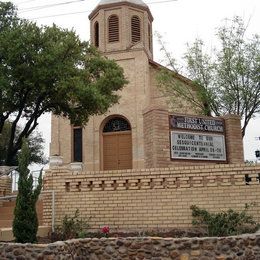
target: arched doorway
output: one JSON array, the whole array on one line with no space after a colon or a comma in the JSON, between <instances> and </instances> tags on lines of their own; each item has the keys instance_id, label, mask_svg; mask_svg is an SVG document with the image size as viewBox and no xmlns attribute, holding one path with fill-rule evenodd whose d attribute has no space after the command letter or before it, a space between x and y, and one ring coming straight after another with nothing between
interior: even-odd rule
<instances>
[{"instance_id":1,"label":"arched doorway","mask_svg":"<svg viewBox=\"0 0 260 260\"><path fill-rule=\"evenodd\" d=\"M121 117L113 117L104 125L103 132L103 170L110 170L131 169L132 167L132 142L131 127L128 121Z\"/></svg>"}]
</instances>

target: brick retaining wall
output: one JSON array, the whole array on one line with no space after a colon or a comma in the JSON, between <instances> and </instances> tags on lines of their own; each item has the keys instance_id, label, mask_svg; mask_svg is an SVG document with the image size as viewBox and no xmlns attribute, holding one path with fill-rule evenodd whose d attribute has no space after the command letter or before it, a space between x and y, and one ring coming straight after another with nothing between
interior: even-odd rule
<instances>
[{"instance_id":1,"label":"brick retaining wall","mask_svg":"<svg viewBox=\"0 0 260 260\"><path fill-rule=\"evenodd\" d=\"M5 176L5 175L0 177L0 197L2 196L6 196L11 194L12 192L12 180L9 176Z\"/></svg>"},{"instance_id":2,"label":"brick retaining wall","mask_svg":"<svg viewBox=\"0 0 260 260\"><path fill-rule=\"evenodd\" d=\"M93 172L74 172L64 167L59 167L46 172L44 183L44 188L48 190L55 190L55 208L56 224L67 214L72 216L78 208L81 216L86 219L90 218L90 225L94 230L108 224L113 230L164 228L187 227L191 225L191 214L190 205L196 205L212 212L217 212L231 208L235 210L242 210L246 203L260 202L260 166L250 166L244 165L221 165L191 166L171 168ZM45 202L46 207L44 211L44 223L50 225L51 221L50 200ZM256 220L260 223L260 204L251 208L249 213L253 215Z\"/></svg>"}]
</instances>

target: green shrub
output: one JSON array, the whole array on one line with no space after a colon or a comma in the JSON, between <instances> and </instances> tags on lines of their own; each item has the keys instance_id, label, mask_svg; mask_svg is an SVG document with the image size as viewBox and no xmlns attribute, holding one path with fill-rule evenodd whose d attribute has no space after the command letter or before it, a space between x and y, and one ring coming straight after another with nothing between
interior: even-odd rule
<instances>
[{"instance_id":1,"label":"green shrub","mask_svg":"<svg viewBox=\"0 0 260 260\"><path fill-rule=\"evenodd\" d=\"M62 224L56 227L54 233L52 233L52 241L63 240L65 240L75 238L83 238L87 236L87 230L88 230L90 226L87 221L83 220L79 215L79 210L77 209L72 217L70 217L67 215L65 215L62 221Z\"/></svg>"},{"instance_id":2,"label":"green shrub","mask_svg":"<svg viewBox=\"0 0 260 260\"><path fill-rule=\"evenodd\" d=\"M252 216L248 214L249 205L246 204L244 209L240 212L234 211L232 208L227 211L218 213L209 213L206 209L201 209L195 205L191 205L192 215L193 219L192 224L206 229L209 236L225 236L236 235L246 233L251 233L256 231L259 225L254 221Z\"/></svg>"},{"instance_id":3,"label":"green shrub","mask_svg":"<svg viewBox=\"0 0 260 260\"><path fill-rule=\"evenodd\" d=\"M36 209L36 203L41 190L42 184L42 171L41 171L36 189L33 189L33 178L28 168L29 163L30 153L29 147L27 142L23 141L22 149L19 158L19 165L18 169L19 173L18 189L18 193L16 201L16 205L14 210L13 233L16 242L23 243L33 243L37 241L36 237L38 228L38 221Z\"/></svg>"}]
</instances>

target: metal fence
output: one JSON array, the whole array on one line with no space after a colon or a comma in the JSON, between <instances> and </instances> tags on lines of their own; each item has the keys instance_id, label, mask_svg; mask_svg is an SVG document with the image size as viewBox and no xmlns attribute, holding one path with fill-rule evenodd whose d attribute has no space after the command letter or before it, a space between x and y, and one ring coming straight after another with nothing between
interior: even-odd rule
<instances>
[{"instance_id":1,"label":"metal fence","mask_svg":"<svg viewBox=\"0 0 260 260\"><path fill-rule=\"evenodd\" d=\"M10 173L10 174L12 181L12 192L14 192L18 190L18 184L19 176L19 172L16 170L12 170ZM33 180L33 185L34 189L38 184L38 181L40 173L40 170L33 170L35 171L30 171L31 176L32 174ZM43 173L44 175L44 172Z\"/></svg>"},{"instance_id":2,"label":"metal fence","mask_svg":"<svg viewBox=\"0 0 260 260\"><path fill-rule=\"evenodd\" d=\"M42 190L40 196L41 199L45 199L47 195L47 200L50 200L49 205L50 203L51 217L51 221L52 231L54 231L55 221L55 191L53 190ZM14 192L18 191L19 172L18 172L16 167L11 167L13 168L7 168L3 170L0 174L0 177L5 175L10 177L12 181L12 192ZM29 172L32 175L33 179L33 187L36 188L38 184L38 181L41 170L34 170ZM0 197L0 202L2 201L11 200L15 200L17 196L15 193L13 195L3 196ZM42 174L44 175L44 170Z\"/></svg>"}]
</instances>

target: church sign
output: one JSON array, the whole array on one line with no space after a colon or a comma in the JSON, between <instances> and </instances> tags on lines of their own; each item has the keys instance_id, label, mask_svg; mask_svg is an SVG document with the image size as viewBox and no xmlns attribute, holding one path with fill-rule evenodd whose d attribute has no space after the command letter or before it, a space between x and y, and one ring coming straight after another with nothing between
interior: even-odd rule
<instances>
[{"instance_id":1,"label":"church sign","mask_svg":"<svg viewBox=\"0 0 260 260\"><path fill-rule=\"evenodd\" d=\"M209 132L217 132L224 133L224 121L220 119L204 118L197 117L183 116L170 116L170 124L171 128L183 129L190 130L200 131Z\"/></svg>"},{"instance_id":2,"label":"church sign","mask_svg":"<svg viewBox=\"0 0 260 260\"><path fill-rule=\"evenodd\" d=\"M205 118L185 116L170 116L170 122L171 134L170 138L171 142L171 158L174 159L201 160L222 161L226 161L225 132L224 123L221 119Z\"/></svg>"}]
</instances>

